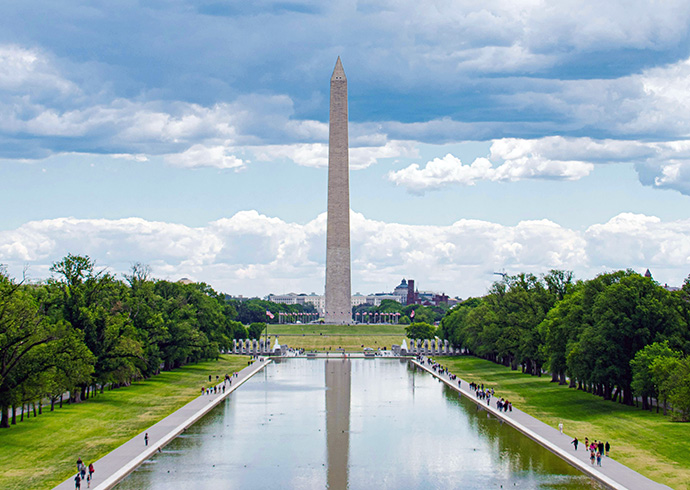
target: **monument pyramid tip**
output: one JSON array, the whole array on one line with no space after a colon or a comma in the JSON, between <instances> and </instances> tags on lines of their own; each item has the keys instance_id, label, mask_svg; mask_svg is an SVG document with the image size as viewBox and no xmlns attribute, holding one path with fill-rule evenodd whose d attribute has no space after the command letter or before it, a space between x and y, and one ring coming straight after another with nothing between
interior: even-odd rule
<instances>
[{"instance_id":1,"label":"monument pyramid tip","mask_svg":"<svg viewBox=\"0 0 690 490\"><path fill-rule=\"evenodd\" d=\"M341 79L346 80L345 72L344 71L340 57L341 56L338 56L334 70L332 75L331 80Z\"/></svg>"}]
</instances>

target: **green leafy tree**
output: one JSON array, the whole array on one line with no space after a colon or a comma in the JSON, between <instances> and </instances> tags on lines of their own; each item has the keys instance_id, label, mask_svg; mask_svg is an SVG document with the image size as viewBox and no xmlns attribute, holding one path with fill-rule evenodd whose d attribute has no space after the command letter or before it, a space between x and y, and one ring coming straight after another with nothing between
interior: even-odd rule
<instances>
[{"instance_id":1,"label":"green leafy tree","mask_svg":"<svg viewBox=\"0 0 690 490\"><path fill-rule=\"evenodd\" d=\"M79 334L71 330L65 322L52 323L41 311L40 306L30 289L12 281L4 271L0 271L0 427L8 428L10 424L7 415L9 407L19 402L23 403L29 399L40 399L46 392L49 379L49 372L63 363L74 365L80 362L89 363L92 359L83 345Z\"/></svg>"},{"instance_id":2,"label":"green leafy tree","mask_svg":"<svg viewBox=\"0 0 690 490\"><path fill-rule=\"evenodd\" d=\"M635 395L642 398L643 405L643 409L651 409L650 398L657 398L657 413L659 408L659 390L655 380L652 365L657 358L679 358L681 354L669 348L668 341L660 342L656 342L648 345L637 352L631 362L632 372L633 376L631 386Z\"/></svg>"},{"instance_id":3,"label":"green leafy tree","mask_svg":"<svg viewBox=\"0 0 690 490\"><path fill-rule=\"evenodd\" d=\"M406 336L411 339L431 339L435 337L436 331L435 327L425 322L416 322L411 324L407 327L405 329Z\"/></svg>"},{"instance_id":4,"label":"green leafy tree","mask_svg":"<svg viewBox=\"0 0 690 490\"><path fill-rule=\"evenodd\" d=\"M679 380L678 374L682 367L681 360L676 357L656 357L651 364L651 369L653 376L654 383L657 387L660 399L663 405L663 414L667 416L668 402L673 395L674 391Z\"/></svg>"},{"instance_id":5,"label":"green leafy tree","mask_svg":"<svg viewBox=\"0 0 690 490\"><path fill-rule=\"evenodd\" d=\"M260 322L255 322L250 325L248 329L248 335L250 339L260 339L261 335L266 328L266 323Z\"/></svg>"}]
</instances>

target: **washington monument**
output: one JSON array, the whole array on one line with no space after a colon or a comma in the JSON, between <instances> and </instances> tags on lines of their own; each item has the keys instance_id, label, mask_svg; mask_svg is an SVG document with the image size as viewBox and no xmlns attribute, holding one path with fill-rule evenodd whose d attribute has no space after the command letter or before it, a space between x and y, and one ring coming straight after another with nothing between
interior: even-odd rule
<instances>
[{"instance_id":1,"label":"washington monument","mask_svg":"<svg viewBox=\"0 0 690 490\"><path fill-rule=\"evenodd\" d=\"M329 155L328 176L327 242L325 299L325 322L329 324L351 324L351 297L349 195L349 162L347 81L339 56L330 81Z\"/></svg>"}]
</instances>

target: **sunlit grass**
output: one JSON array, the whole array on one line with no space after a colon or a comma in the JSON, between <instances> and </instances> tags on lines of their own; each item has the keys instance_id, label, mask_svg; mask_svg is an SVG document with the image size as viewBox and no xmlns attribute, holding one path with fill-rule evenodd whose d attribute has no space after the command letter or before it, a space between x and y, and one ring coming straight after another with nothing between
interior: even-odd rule
<instances>
[{"instance_id":1,"label":"sunlit grass","mask_svg":"<svg viewBox=\"0 0 690 490\"><path fill-rule=\"evenodd\" d=\"M248 358L243 356L222 356L219 361L210 361L184 367L120 389L105 392L80 404L65 405L50 412L45 409L43 414L36 418L31 418L8 429L0 430L0 489L49 489L63 481L75 472L77 458L81 457L86 464L96 460L195 398L201 386L208 382L208 375L221 376L246 367Z\"/></svg>"},{"instance_id":2,"label":"sunlit grass","mask_svg":"<svg viewBox=\"0 0 690 490\"><path fill-rule=\"evenodd\" d=\"M361 352L365 346L375 349L386 347L390 349L391 345L396 344L400 345L403 339L401 335L394 336L376 335L368 336L346 335L324 335L310 336L280 335L279 340L280 344L285 344L292 348L303 348L307 350L328 351L334 351L339 348L342 348L349 352L357 351Z\"/></svg>"},{"instance_id":3,"label":"sunlit grass","mask_svg":"<svg viewBox=\"0 0 690 490\"><path fill-rule=\"evenodd\" d=\"M272 337L271 344L276 335L278 335L280 344L286 344L292 348L303 348L307 350L326 351L334 351L340 347L348 351L361 351L365 347L376 349L385 347L389 348L394 344L400 345L405 337L404 325L361 324L357 325L330 325L299 324L295 325L269 325L268 335Z\"/></svg>"},{"instance_id":4,"label":"sunlit grass","mask_svg":"<svg viewBox=\"0 0 690 490\"><path fill-rule=\"evenodd\" d=\"M282 335L356 335L360 336L377 335L393 335L401 336L400 342L404 334L405 325L362 324L352 325L344 325L290 324L270 324L268 327L268 334L271 335L277 334Z\"/></svg>"},{"instance_id":5,"label":"sunlit grass","mask_svg":"<svg viewBox=\"0 0 690 490\"><path fill-rule=\"evenodd\" d=\"M499 396L509 399L515 406L555 428L561 421L564 425L564 432L582 441L586 438L609 441L612 447L611 454L615 459L654 480L678 489L690 489L690 425L671 421L668 417L602 399L597 396L550 382L550 377L534 377L488 361L471 357L444 357L436 359L466 381L481 383L494 388Z\"/></svg>"}]
</instances>

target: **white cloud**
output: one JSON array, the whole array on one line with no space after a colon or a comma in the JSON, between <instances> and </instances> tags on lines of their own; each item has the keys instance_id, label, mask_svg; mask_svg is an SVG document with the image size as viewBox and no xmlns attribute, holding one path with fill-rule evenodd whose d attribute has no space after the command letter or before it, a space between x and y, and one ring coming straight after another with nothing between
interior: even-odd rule
<instances>
[{"instance_id":1,"label":"white cloud","mask_svg":"<svg viewBox=\"0 0 690 490\"><path fill-rule=\"evenodd\" d=\"M328 144L314 143L312 144L272 145L246 148L255 154L257 160L268 161L280 159L288 159L301 166L324 168L328 167ZM385 141L379 146L366 146L350 147L349 152L350 169L357 170L366 168L376 163L378 159L387 158L417 156L417 151L413 143L401 141Z\"/></svg>"},{"instance_id":2,"label":"white cloud","mask_svg":"<svg viewBox=\"0 0 690 490\"><path fill-rule=\"evenodd\" d=\"M559 135L535 139L505 138L492 141L487 158L477 158L470 164L464 164L461 159L451 154L429 161L422 167L418 164L412 164L405 168L389 172L388 180L415 193L438 189L450 185L473 185L481 181L514 181L532 179L577 180L589 175L596 164L619 163L634 163L643 184L659 188L673 189L690 196L690 140L650 142L646 141L581 138L566 138Z\"/></svg>"},{"instance_id":3,"label":"white cloud","mask_svg":"<svg viewBox=\"0 0 690 490\"><path fill-rule=\"evenodd\" d=\"M0 90L7 91L11 93L24 93L37 90L53 92L60 94L75 94L80 92L75 84L61 76L57 69L53 66L45 54L38 50L30 49L15 45L0 45Z\"/></svg>"},{"instance_id":4,"label":"white cloud","mask_svg":"<svg viewBox=\"0 0 690 490\"><path fill-rule=\"evenodd\" d=\"M187 168L210 167L225 169L232 169L239 170L245 167L245 162L230 153L230 149L224 146L219 146L207 147L200 144L192 146L182 153L174 154L169 154L164 157L165 161L173 165Z\"/></svg>"},{"instance_id":5,"label":"white cloud","mask_svg":"<svg viewBox=\"0 0 690 490\"><path fill-rule=\"evenodd\" d=\"M600 266L608 268L646 268L667 271L678 276L687 276L690 271L690 219L671 222L663 222L657 217L628 213L622 213L605 223L592 225L585 232L588 254L597 258Z\"/></svg>"},{"instance_id":6,"label":"white cloud","mask_svg":"<svg viewBox=\"0 0 690 490\"><path fill-rule=\"evenodd\" d=\"M604 270L631 268L642 271L649 267L660 281L679 285L690 270L690 220L664 222L657 217L622 213L606 223L592 225L584 232L568 229L548 220L523 221L511 226L476 220L460 220L448 226L422 226L374 221L354 211L351 215L352 231L353 290L368 292L389 291L402 277L415 278L420 289L439 290L462 296L483 294L494 279L493 272L505 268L508 273L527 272L542 273L554 268L574 270L579 278L588 278ZM133 262L149 263L156 277L176 280L184 276L209 283L216 289L235 294L264 295L270 292L304 291L321 293L323 289L326 215L322 214L305 224L290 223L252 211L245 211L198 228L134 218L116 220L63 218L29 222L14 230L0 231L0 262L8 265L12 273L20 274L24 264L29 265L32 278L45 277L50 264L68 253L87 254L116 273L126 272Z\"/></svg>"},{"instance_id":7,"label":"white cloud","mask_svg":"<svg viewBox=\"0 0 690 490\"><path fill-rule=\"evenodd\" d=\"M469 165L464 164L460 159L450 154L442 158L436 158L430 161L422 168L416 163L397 171L391 171L388 175L389 180L414 192L422 192L428 189L437 189L450 184L474 185L479 181L510 182L532 178L566 180L577 180L589 174L593 168L592 163L570 160L552 160L534 151L526 152L518 147L517 140L512 140L510 145L498 140L493 143L491 149L491 160L503 160L495 167L487 158L477 158Z\"/></svg>"}]
</instances>

